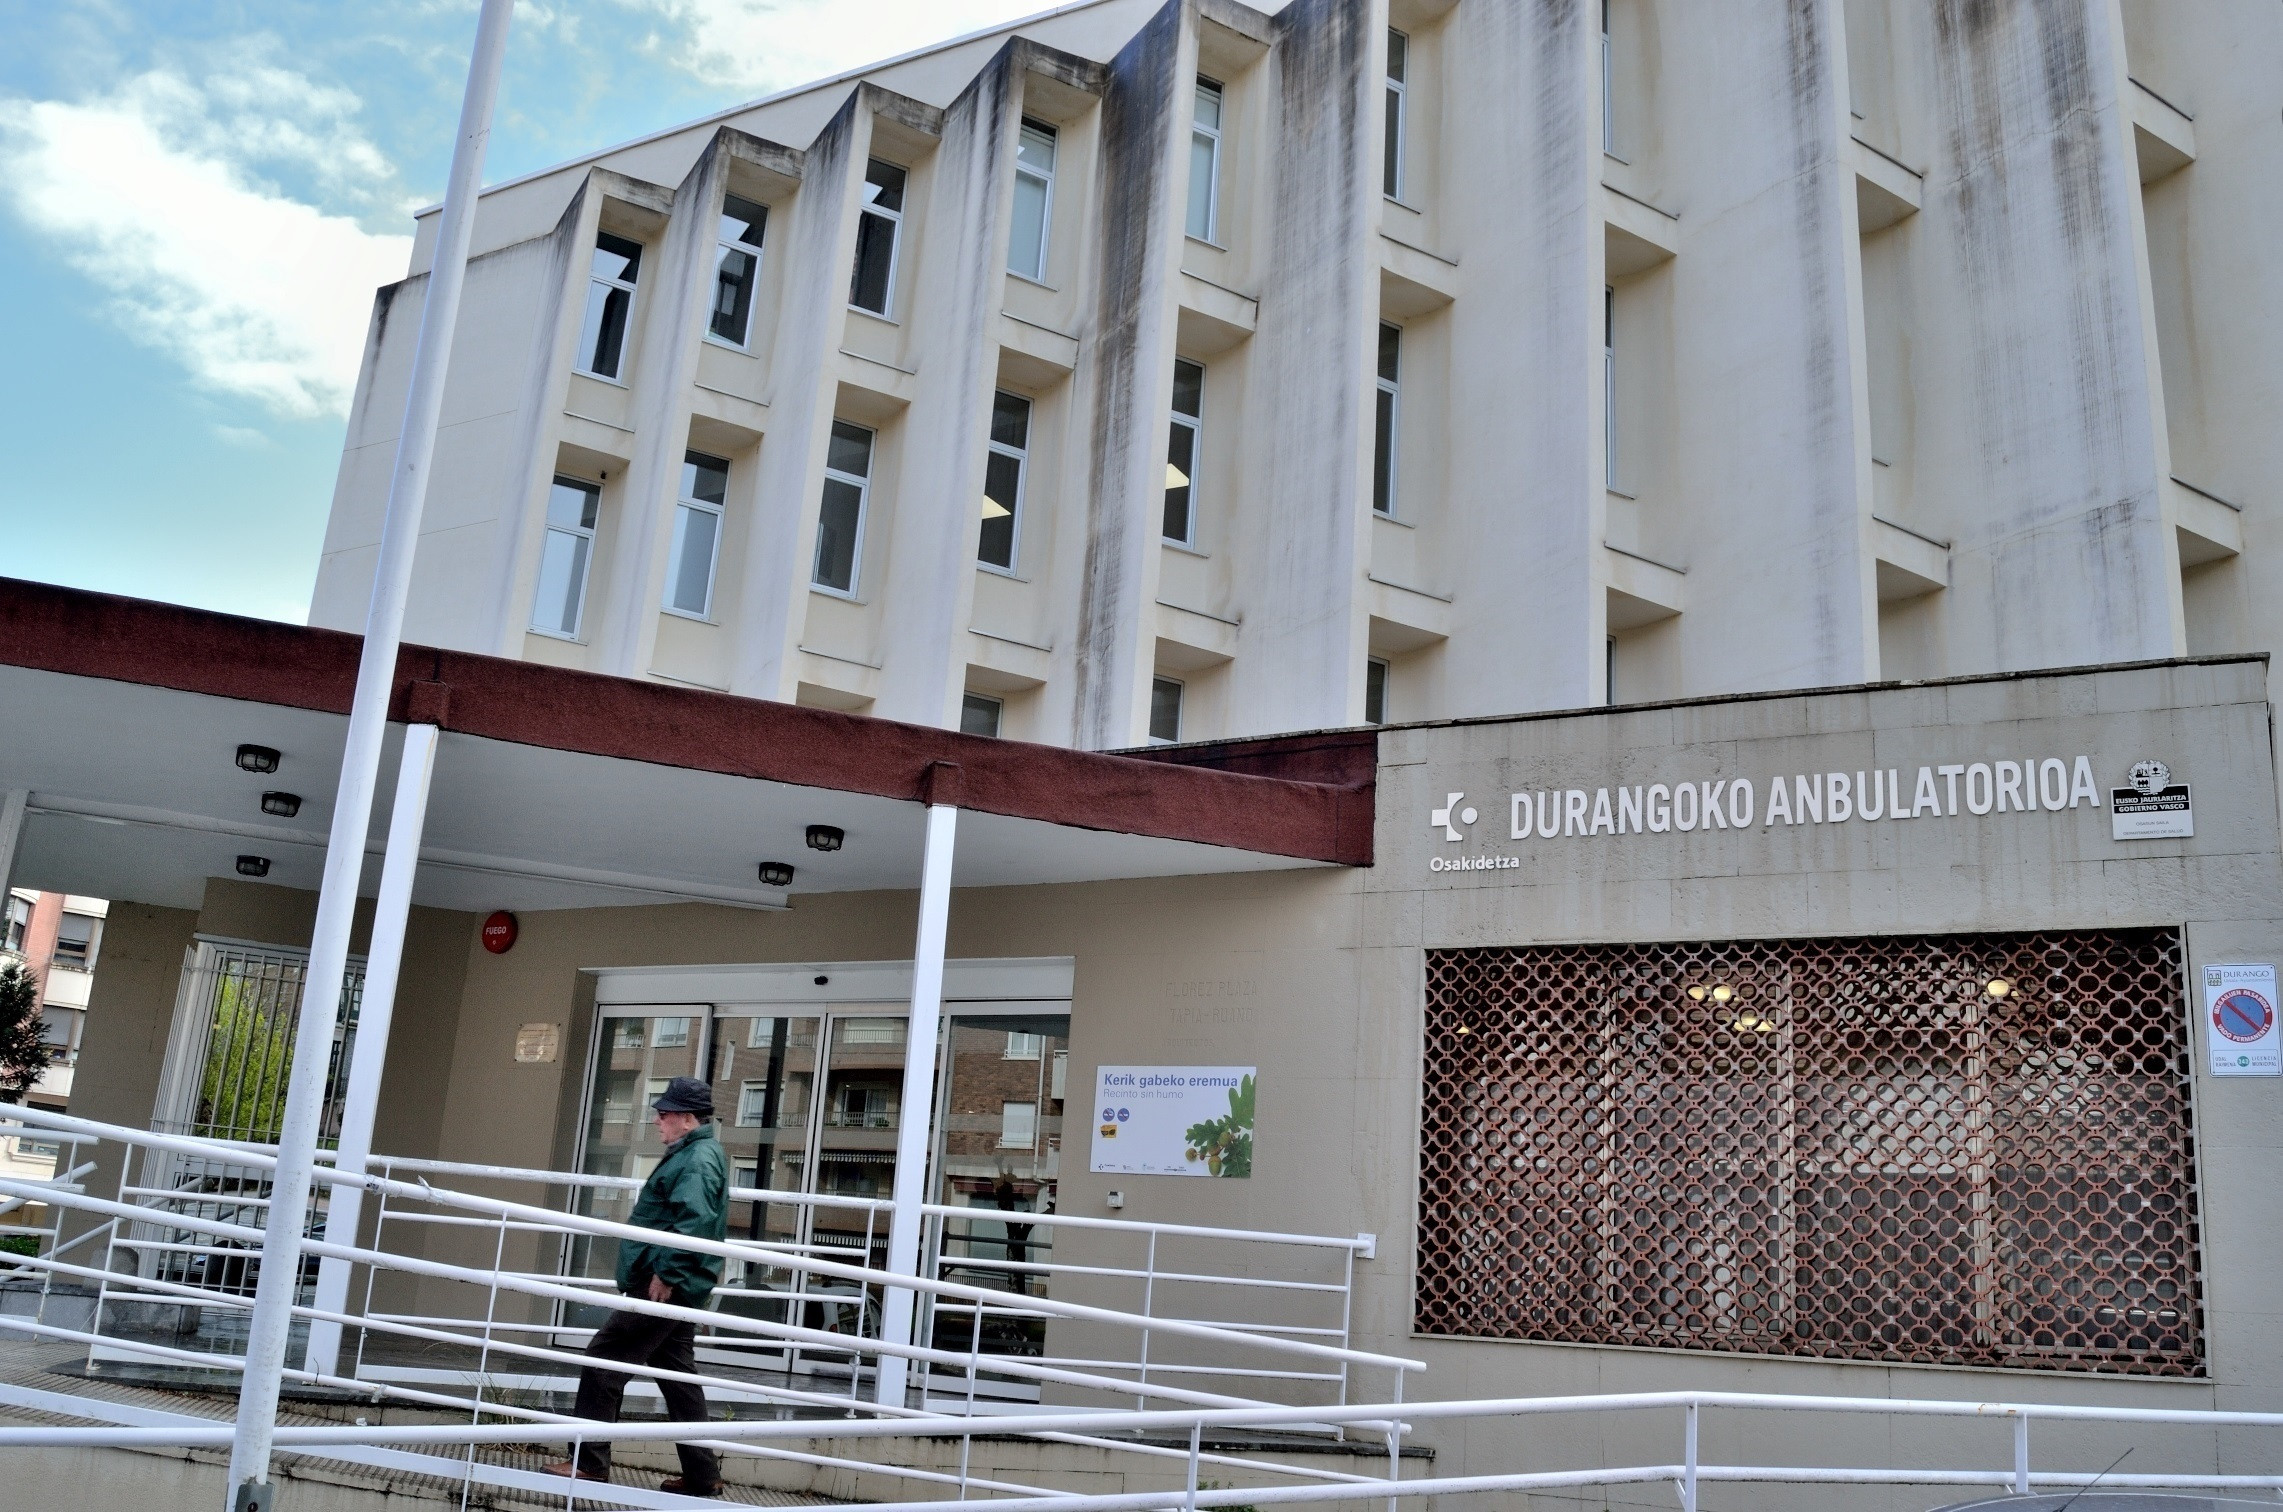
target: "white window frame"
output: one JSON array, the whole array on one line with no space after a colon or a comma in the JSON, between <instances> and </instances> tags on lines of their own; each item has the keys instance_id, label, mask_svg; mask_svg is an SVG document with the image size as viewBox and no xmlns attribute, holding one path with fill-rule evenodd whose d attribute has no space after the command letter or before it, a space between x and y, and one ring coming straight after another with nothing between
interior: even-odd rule
<instances>
[{"instance_id":1,"label":"white window frame","mask_svg":"<svg viewBox=\"0 0 2283 1512\"><path fill-rule=\"evenodd\" d=\"M1385 658L1373 656L1367 658L1365 719L1367 724L1384 725L1389 722L1389 708L1392 674L1391 663ZM1370 681L1374 672L1378 674L1380 693L1380 706L1377 718L1373 717L1370 707Z\"/></svg>"},{"instance_id":2,"label":"white window frame","mask_svg":"<svg viewBox=\"0 0 2283 1512\"><path fill-rule=\"evenodd\" d=\"M886 321L893 321L897 304L902 222L905 214L901 208L887 209L867 200L859 209L859 243L862 218L871 217L886 221L890 224L887 264L887 278L881 309L873 310L855 303L855 269L852 265L849 309ZM908 167L876 158L867 158L867 171L873 161L905 173L904 193L908 195L910 187L910 171ZM872 188L868 177L860 182L864 187Z\"/></svg>"},{"instance_id":3,"label":"white window frame","mask_svg":"<svg viewBox=\"0 0 2283 1512\"><path fill-rule=\"evenodd\" d=\"M1178 357L1175 364L1186 363L1198 369L1199 414L1189 415L1174 409L1170 395L1168 407L1169 425L1187 429L1191 435L1191 464L1188 480L1187 534L1182 537L1160 534L1163 542L1191 550L1197 550L1200 490L1198 476L1201 470L1202 450L1202 392L1205 381L1206 364ZM1163 502L1161 493L1160 500L1161 533L1162 529ZM1171 467L1170 457L1166 466Z\"/></svg>"},{"instance_id":4,"label":"white window frame","mask_svg":"<svg viewBox=\"0 0 2283 1512\"><path fill-rule=\"evenodd\" d=\"M1027 441L1030 423L1035 418L1036 402L1029 397L1009 390L995 390L993 398L995 407L1000 394L1020 400L1026 405L1025 447L1017 448L992 438L987 440L987 449L992 454L1007 457L1015 462L1017 473L1008 562L1003 566L983 560L978 552L977 569L1015 577L1021 561L1022 531L1029 473Z\"/></svg>"},{"instance_id":5,"label":"white window frame","mask_svg":"<svg viewBox=\"0 0 2283 1512\"><path fill-rule=\"evenodd\" d=\"M1618 490L1618 438L1614 335L1614 286L1605 286L1604 402L1605 406L1605 489Z\"/></svg>"},{"instance_id":6,"label":"white window frame","mask_svg":"<svg viewBox=\"0 0 2283 1512\"><path fill-rule=\"evenodd\" d=\"M1205 225L1202 232L1188 222L1188 207L1185 206L1185 233L1189 237L1218 247L1218 199L1224 144L1223 127L1217 122L1209 127L1201 122L1193 103L1192 126L1192 144L1202 137L1210 142L1208 185L1205 203ZM1224 85L1203 75L1196 78L1194 98L1209 92L1220 102L1219 114L1224 120L1227 107L1227 93Z\"/></svg>"},{"instance_id":7,"label":"white window frame","mask_svg":"<svg viewBox=\"0 0 2283 1512\"><path fill-rule=\"evenodd\" d=\"M660 612L704 623L713 623L716 582L725 525L725 504L715 504L682 492L677 496L675 544L684 538L680 528L680 515L684 510L713 516L714 527L706 574L704 601L700 610L694 611L678 607L662 598ZM664 589L669 594L678 576L678 557L670 544ZM686 450L684 468L689 467L689 455L705 456L709 462L721 462L726 484L731 465L730 460L691 449Z\"/></svg>"},{"instance_id":8,"label":"white window frame","mask_svg":"<svg viewBox=\"0 0 2283 1512\"><path fill-rule=\"evenodd\" d=\"M585 610L588 601L600 512L600 484L556 473L550 480L550 491L558 484L573 486L583 490L592 490L597 506L597 526L561 525L549 519L544 521L540 559L542 573L544 569L546 535L558 533L584 539L587 546L581 567L578 594L578 610L573 627L568 631L530 621L527 625L528 632L550 638L576 643L582 643ZM538 606L536 596L531 609L534 617Z\"/></svg>"},{"instance_id":9,"label":"white window frame","mask_svg":"<svg viewBox=\"0 0 2283 1512\"><path fill-rule=\"evenodd\" d=\"M628 386L624 374L629 355L628 342L634 331L639 293L640 266L637 260L635 280L608 277L594 273L592 265L593 252L600 249L600 239L606 235L639 247L645 255L650 249L631 238L598 228L595 244L590 247L588 304L591 309L597 287L623 291L627 296L627 314L620 340L616 375L598 372L590 365L592 354L587 348L584 311L582 312L580 349L574 365L575 371L594 380L622 387Z\"/></svg>"},{"instance_id":10,"label":"white window frame","mask_svg":"<svg viewBox=\"0 0 2283 1512\"><path fill-rule=\"evenodd\" d=\"M1002 1126L997 1148L1035 1150L1038 1144L1039 1130L1039 1103L1034 1099L1002 1100ZM1018 1140L1011 1136L1016 1132L1014 1113L1015 1109L1027 1109L1026 1120L1027 1138Z\"/></svg>"},{"instance_id":11,"label":"white window frame","mask_svg":"<svg viewBox=\"0 0 2283 1512\"><path fill-rule=\"evenodd\" d=\"M1383 165L1383 197L1400 204L1404 203L1405 177L1404 172L1408 130L1407 108L1408 35L1397 28L1388 27L1390 44L1401 39L1405 56L1403 72L1399 74L1391 67L1386 72L1384 82L1388 117L1392 130L1386 133L1385 150L1389 161Z\"/></svg>"},{"instance_id":12,"label":"white window frame","mask_svg":"<svg viewBox=\"0 0 2283 1512\"><path fill-rule=\"evenodd\" d=\"M742 352L750 350L751 324L759 293L764 263L764 245L717 236L716 290L719 286L719 266L723 254L734 252L750 255L753 260L752 278L753 286L746 313L746 329L734 342L713 330L710 307L705 337L708 342ZM759 201L747 201L764 210L764 227L769 206ZM725 195L725 204L718 220L727 216L726 199L746 197Z\"/></svg>"},{"instance_id":13,"label":"white window frame","mask_svg":"<svg viewBox=\"0 0 2283 1512\"><path fill-rule=\"evenodd\" d=\"M1387 455L1385 460L1386 488L1386 507L1382 510L1374 500L1374 513L1386 519L1399 519L1400 439L1401 409L1400 387L1402 327L1396 323L1382 320L1374 334L1383 341L1389 332L1394 332L1396 344L1396 376L1391 379L1379 371L1377 343L1374 348L1375 392L1389 399L1389 417ZM1375 433L1374 485L1377 485L1380 460L1376 454L1376 403L1375 399L1374 429Z\"/></svg>"},{"instance_id":14,"label":"white window frame","mask_svg":"<svg viewBox=\"0 0 2283 1512\"><path fill-rule=\"evenodd\" d=\"M1153 673L1151 696L1151 727L1147 744L1155 746L1180 744L1182 737L1182 726L1185 720L1186 686L1184 680ZM1156 691L1161 684L1176 689L1174 733L1170 738L1157 735L1154 729Z\"/></svg>"},{"instance_id":15,"label":"white window frame","mask_svg":"<svg viewBox=\"0 0 2283 1512\"><path fill-rule=\"evenodd\" d=\"M829 462L829 439L824 477L853 485L858 489L857 521L851 557L848 588L844 589L817 581L821 564L812 550L811 591L852 601L856 600L860 591L865 539L869 513L869 469L877 465L878 433L876 428L861 425L856 422L836 419L831 423L864 431L868 438L866 475L858 476L832 467ZM821 551L821 522L820 537L815 549Z\"/></svg>"},{"instance_id":16,"label":"white window frame","mask_svg":"<svg viewBox=\"0 0 2283 1512\"><path fill-rule=\"evenodd\" d=\"M1028 179L1043 186L1044 200L1042 208L1035 271L1026 271L1013 265L1014 249L1010 240L1008 272L1027 281L1044 285L1051 242L1055 184L1059 162L1059 133L1052 124L1024 116L1019 122L1015 174L1018 180ZM1021 134L1033 130L1044 133L1048 140L1054 163L1044 173L1022 162L1019 145Z\"/></svg>"},{"instance_id":17,"label":"white window frame","mask_svg":"<svg viewBox=\"0 0 2283 1512\"><path fill-rule=\"evenodd\" d=\"M964 717L969 703L984 703L992 706L994 727L989 738L999 738L1004 726L1004 699L998 696L969 689L963 691L962 712L962 728L964 733L976 733L964 731Z\"/></svg>"}]
</instances>

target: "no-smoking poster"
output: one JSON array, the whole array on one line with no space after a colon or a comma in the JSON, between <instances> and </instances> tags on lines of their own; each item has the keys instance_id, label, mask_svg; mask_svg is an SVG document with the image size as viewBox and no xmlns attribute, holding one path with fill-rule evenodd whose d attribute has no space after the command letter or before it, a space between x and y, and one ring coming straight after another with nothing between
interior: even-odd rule
<instances>
[{"instance_id":1,"label":"no-smoking poster","mask_svg":"<svg viewBox=\"0 0 2283 1512\"><path fill-rule=\"evenodd\" d=\"M2205 1021L2211 1074L2215 1076L2283 1076L2283 1034L2277 1023L2277 970L2273 964L2222 964L2203 967Z\"/></svg>"}]
</instances>

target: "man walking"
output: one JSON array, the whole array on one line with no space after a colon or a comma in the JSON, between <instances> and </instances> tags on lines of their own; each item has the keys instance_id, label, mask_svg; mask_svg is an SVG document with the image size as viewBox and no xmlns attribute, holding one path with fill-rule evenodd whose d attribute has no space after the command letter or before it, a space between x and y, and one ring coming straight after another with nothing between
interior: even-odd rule
<instances>
[{"instance_id":1,"label":"man walking","mask_svg":"<svg viewBox=\"0 0 2283 1512\"><path fill-rule=\"evenodd\" d=\"M712 1126L713 1106L709 1085L692 1077L675 1077L652 1106L665 1154L642 1188L628 1222L635 1226L714 1241L725 1237L728 1179L726 1158ZM621 1240L615 1279L621 1294L688 1308L701 1308L720 1278L722 1258L675 1247ZM589 1357L694 1374L696 1322L632 1311L614 1311L588 1346ZM618 1422L629 1376L592 1365L582 1371L574 1410L579 1417ZM663 1480L661 1491L698 1496L717 1495L721 1486L718 1455L708 1448L679 1444L681 1475ZM670 1421L704 1421L709 1416L703 1390L693 1382L658 1380ZM604 1441L583 1444L576 1459L547 1465L549 1473L607 1481L612 1447Z\"/></svg>"}]
</instances>

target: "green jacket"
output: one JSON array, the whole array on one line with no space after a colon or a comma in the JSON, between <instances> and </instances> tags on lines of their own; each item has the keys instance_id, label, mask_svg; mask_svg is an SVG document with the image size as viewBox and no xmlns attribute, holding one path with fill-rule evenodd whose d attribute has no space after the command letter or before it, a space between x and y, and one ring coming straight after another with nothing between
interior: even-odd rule
<instances>
[{"instance_id":1,"label":"green jacket","mask_svg":"<svg viewBox=\"0 0 2283 1512\"><path fill-rule=\"evenodd\" d=\"M726 1237L728 1174L725 1154L710 1121L668 1146L661 1161L645 1183L627 1220L631 1225L715 1241ZM622 1293L638 1296L646 1291L648 1282L654 1275L673 1287L675 1304L700 1307L721 1278L722 1257L677 1248L620 1240L615 1280Z\"/></svg>"}]
</instances>

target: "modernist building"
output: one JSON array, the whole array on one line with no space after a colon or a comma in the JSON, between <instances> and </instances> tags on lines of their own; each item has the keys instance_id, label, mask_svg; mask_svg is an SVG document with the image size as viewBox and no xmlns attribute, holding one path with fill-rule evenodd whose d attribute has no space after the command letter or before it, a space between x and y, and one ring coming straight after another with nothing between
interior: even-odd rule
<instances>
[{"instance_id":1,"label":"modernist building","mask_svg":"<svg viewBox=\"0 0 2283 1512\"><path fill-rule=\"evenodd\" d=\"M1709 7L1665 0L1301 0L1269 13L1227 0L1099 0L760 102L492 188L482 199L407 634L440 645L1085 748L2277 647L2283 567L2263 556L2283 469L2283 288L2269 187L2283 176L2270 83L2283 68L2283 20L2261 3L1926 4L1881 0ZM380 291L312 612L316 624L360 627L436 219L423 215L409 279Z\"/></svg>"}]
</instances>

